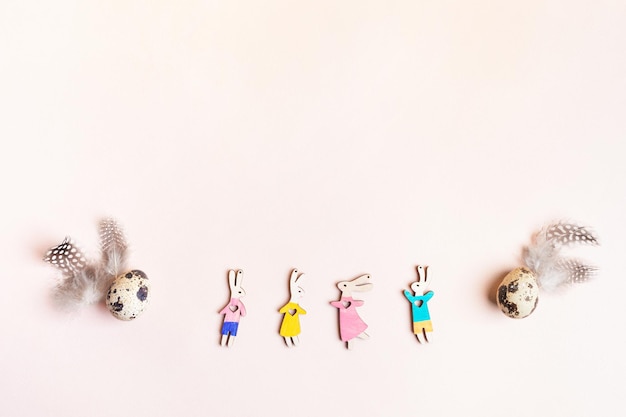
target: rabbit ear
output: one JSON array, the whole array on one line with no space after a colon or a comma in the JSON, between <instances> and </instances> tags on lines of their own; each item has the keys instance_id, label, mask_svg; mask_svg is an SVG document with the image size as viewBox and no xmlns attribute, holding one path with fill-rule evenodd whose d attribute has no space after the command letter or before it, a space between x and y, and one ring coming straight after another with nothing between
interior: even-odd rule
<instances>
[{"instance_id":1,"label":"rabbit ear","mask_svg":"<svg viewBox=\"0 0 626 417\"><path fill-rule=\"evenodd\" d=\"M293 269L289 280L289 288L291 296L294 297L298 292L300 288L301 279L304 275L304 273L299 274L298 276L299 271L297 269Z\"/></svg>"},{"instance_id":2,"label":"rabbit ear","mask_svg":"<svg viewBox=\"0 0 626 417\"><path fill-rule=\"evenodd\" d=\"M349 287L351 287L352 291L362 292L371 290L374 285L370 282L371 276L368 274L366 274L349 281Z\"/></svg>"},{"instance_id":3,"label":"rabbit ear","mask_svg":"<svg viewBox=\"0 0 626 417\"><path fill-rule=\"evenodd\" d=\"M243 270L239 269L236 273L234 282L236 287L238 288L242 286L241 285L243 277Z\"/></svg>"},{"instance_id":4,"label":"rabbit ear","mask_svg":"<svg viewBox=\"0 0 626 417\"><path fill-rule=\"evenodd\" d=\"M300 284L302 279L305 275L305 274L296 269L295 268L292 272L291 278L290 280L294 285L297 284L299 285Z\"/></svg>"},{"instance_id":5,"label":"rabbit ear","mask_svg":"<svg viewBox=\"0 0 626 417\"><path fill-rule=\"evenodd\" d=\"M290 285L294 284L297 282L298 278L298 270L294 268L291 273L290 278Z\"/></svg>"},{"instance_id":6,"label":"rabbit ear","mask_svg":"<svg viewBox=\"0 0 626 417\"><path fill-rule=\"evenodd\" d=\"M426 273L424 268L422 265L418 265L416 266L417 276L417 282L421 282L425 281Z\"/></svg>"},{"instance_id":7,"label":"rabbit ear","mask_svg":"<svg viewBox=\"0 0 626 417\"><path fill-rule=\"evenodd\" d=\"M231 290L235 288L236 284L235 281L236 275L234 270L229 270L228 273L228 279Z\"/></svg>"},{"instance_id":8,"label":"rabbit ear","mask_svg":"<svg viewBox=\"0 0 626 417\"><path fill-rule=\"evenodd\" d=\"M369 274L364 274L350 281L350 283L351 283L356 286L368 283L371 277Z\"/></svg>"},{"instance_id":9,"label":"rabbit ear","mask_svg":"<svg viewBox=\"0 0 626 417\"><path fill-rule=\"evenodd\" d=\"M424 278L424 283L428 285L432 282L432 278L433 277L429 276L428 271L429 267L427 266L425 266L424 269L424 275L423 280Z\"/></svg>"}]
</instances>

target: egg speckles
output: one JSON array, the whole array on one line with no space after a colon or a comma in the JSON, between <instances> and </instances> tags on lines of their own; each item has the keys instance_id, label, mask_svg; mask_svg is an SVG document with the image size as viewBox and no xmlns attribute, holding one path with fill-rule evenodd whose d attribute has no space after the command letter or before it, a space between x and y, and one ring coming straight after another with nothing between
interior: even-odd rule
<instances>
[{"instance_id":1,"label":"egg speckles","mask_svg":"<svg viewBox=\"0 0 626 417\"><path fill-rule=\"evenodd\" d=\"M149 300L150 282L145 273L139 270L132 270L130 272L120 275L114 280L109 289L106 298L106 304L111 313L118 319L126 321L132 320L139 316L144 310L147 305Z\"/></svg>"},{"instance_id":2,"label":"egg speckles","mask_svg":"<svg viewBox=\"0 0 626 417\"><path fill-rule=\"evenodd\" d=\"M516 268L507 274L502 281L498 288L496 297L497 303L503 313L512 318L523 318L528 316L535 310L538 300L538 287L534 273L526 268Z\"/></svg>"}]
</instances>

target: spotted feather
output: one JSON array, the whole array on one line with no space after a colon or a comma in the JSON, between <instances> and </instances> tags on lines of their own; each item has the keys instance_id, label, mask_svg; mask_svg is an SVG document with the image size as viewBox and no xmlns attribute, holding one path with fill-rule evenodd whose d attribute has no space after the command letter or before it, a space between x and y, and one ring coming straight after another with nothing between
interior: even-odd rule
<instances>
[{"instance_id":1,"label":"spotted feather","mask_svg":"<svg viewBox=\"0 0 626 417\"><path fill-rule=\"evenodd\" d=\"M117 275L121 272L126 269L127 247L127 243L122 229L115 220L109 218L101 221L99 226L103 266L108 273L112 275Z\"/></svg>"},{"instance_id":2,"label":"spotted feather","mask_svg":"<svg viewBox=\"0 0 626 417\"><path fill-rule=\"evenodd\" d=\"M575 244L585 244L596 245L598 244L598 240L593 231L581 226L575 224L563 222L558 222L558 223L548 226L545 231L547 240L552 242L556 246L567 246Z\"/></svg>"},{"instance_id":3,"label":"spotted feather","mask_svg":"<svg viewBox=\"0 0 626 417\"><path fill-rule=\"evenodd\" d=\"M50 249L46 254L44 258L44 261L49 263L62 271L66 275L70 275L83 269L87 263L84 254L76 245L72 239L69 236L64 239L62 243L57 246Z\"/></svg>"},{"instance_id":4,"label":"spotted feather","mask_svg":"<svg viewBox=\"0 0 626 417\"><path fill-rule=\"evenodd\" d=\"M567 278L567 282L572 284L579 283L583 283L588 281L593 278L596 274L598 270L596 267L582 263L580 260L574 259L562 259L557 262L557 267L566 273Z\"/></svg>"}]
</instances>

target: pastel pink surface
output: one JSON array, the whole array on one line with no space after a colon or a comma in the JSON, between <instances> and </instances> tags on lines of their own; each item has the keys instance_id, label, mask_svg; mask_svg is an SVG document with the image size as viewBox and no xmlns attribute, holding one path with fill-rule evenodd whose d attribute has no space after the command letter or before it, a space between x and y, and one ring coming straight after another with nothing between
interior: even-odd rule
<instances>
[{"instance_id":1,"label":"pastel pink surface","mask_svg":"<svg viewBox=\"0 0 626 417\"><path fill-rule=\"evenodd\" d=\"M626 5L621 1L463 2L457 1L319 2L44 2L7 0L0 7L0 114L2 215L0 219L0 403L2 416L109 416L116 412L137 416L274 416L296 409L298 416L403 416L412 413L433 416L510 416L547 415L555 416L626 415L621 395L626 382L622 329L626 224L625 97ZM103 216L114 216L124 227L130 246L129 265L145 272L152 283L150 304L139 319L124 324L98 306L68 316L55 310L48 299L57 273L41 261L46 250L70 234L90 256L97 252L96 222ZM540 226L561 216L594 226L603 245L580 254L601 267L599 279L557 295L542 294L533 316L517 321L504 317L492 300L496 283L520 262L521 249ZM366 271L375 283L360 311L371 339L348 352L337 340L336 282ZM418 345L411 330L410 307L401 292L414 280L417 264L431 265L436 296L428 307L437 329L433 343ZM295 266L306 272L306 324L299 347L289 350L278 333L282 317L277 311L285 302L285 278ZM230 293L224 273L234 265L245 270L245 326L232 350L219 347L220 310ZM524 407L510 407L511 396L524 399Z\"/></svg>"}]
</instances>

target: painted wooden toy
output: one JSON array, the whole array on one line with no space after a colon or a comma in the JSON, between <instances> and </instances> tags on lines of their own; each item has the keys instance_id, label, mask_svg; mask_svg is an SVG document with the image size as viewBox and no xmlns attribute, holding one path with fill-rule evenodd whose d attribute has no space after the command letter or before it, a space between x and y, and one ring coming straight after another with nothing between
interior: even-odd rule
<instances>
[{"instance_id":1,"label":"painted wooden toy","mask_svg":"<svg viewBox=\"0 0 626 417\"><path fill-rule=\"evenodd\" d=\"M245 292L241 285L243 277L243 272L240 268L239 270L229 270L228 274L228 278L230 290L230 302L218 313L224 315L224 319L221 331L221 345L231 347L233 344L236 336L237 336L240 318L246 315L246 310L244 305L241 301L241 297L245 296Z\"/></svg>"},{"instance_id":2,"label":"painted wooden toy","mask_svg":"<svg viewBox=\"0 0 626 417\"><path fill-rule=\"evenodd\" d=\"M364 304L364 300L357 300L352 297L352 292L363 292L371 290L373 286L370 275L365 274L350 281L341 281L336 285L341 292L341 297L339 301L333 301L330 304L338 309L339 313L339 327L340 339L345 342L347 349L352 349L353 339L357 338L362 339L368 339L369 335L364 331L369 327L358 314L357 308Z\"/></svg>"},{"instance_id":3,"label":"painted wooden toy","mask_svg":"<svg viewBox=\"0 0 626 417\"><path fill-rule=\"evenodd\" d=\"M514 269L504 277L497 290L496 301L502 312L509 317L518 319L526 317L533 313L538 303L539 290L546 291L553 291L568 285L586 282L596 275L597 268L574 258L569 258L561 256L561 250L567 247L586 245L599 245L598 240L594 232L588 228L564 221L558 221L543 228L535 235L531 244L524 249L523 260L524 265Z\"/></svg>"},{"instance_id":4,"label":"painted wooden toy","mask_svg":"<svg viewBox=\"0 0 626 417\"><path fill-rule=\"evenodd\" d=\"M421 343L429 343L432 339L432 333L433 329L429 312L428 303L434 294L434 291L425 291L433 280L428 275L428 266L417 265L417 281L412 283L410 287L414 294L407 290L404 291L404 295L411 304L413 327L413 331L417 339Z\"/></svg>"},{"instance_id":5,"label":"painted wooden toy","mask_svg":"<svg viewBox=\"0 0 626 417\"><path fill-rule=\"evenodd\" d=\"M301 329L299 315L306 315L306 311L299 305L299 301L304 297L304 291L301 285L304 273L299 274L299 270L295 269L291 272L289 281L290 297L289 302L278 311L283 314L283 318L279 333L284 338L285 342L288 347L299 346L299 334L301 333Z\"/></svg>"}]
</instances>

